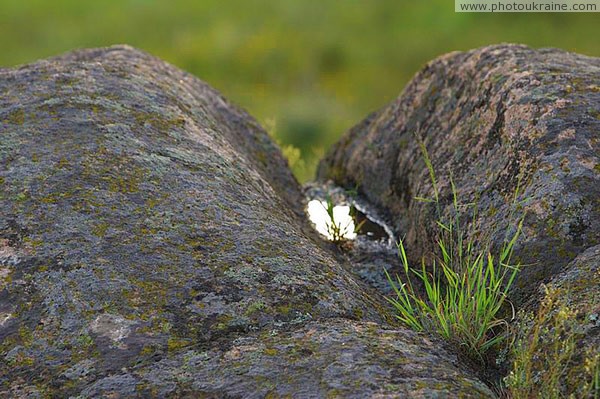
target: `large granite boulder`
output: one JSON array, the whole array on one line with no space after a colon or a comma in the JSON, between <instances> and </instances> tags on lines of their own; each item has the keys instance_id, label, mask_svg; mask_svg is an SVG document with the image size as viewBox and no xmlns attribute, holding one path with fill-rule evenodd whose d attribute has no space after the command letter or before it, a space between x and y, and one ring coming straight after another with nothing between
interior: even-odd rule
<instances>
[{"instance_id":1,"label":"large granite boulder","mask_svg":"<svg viewBox=\"0 0 600 399\"><path fill-rule=\"evenodd\" d=\"M0 70L0 396L7 397L313 397L489 397L493 393L436 340L389 324L383 299L363 285L330 249L318 242L302 214L300 189L275 145L255 121L201 81L149 55L124 45L105 49L85 50L18 68ZM574 91L588 87L581 79Z\"/></svg>"},{"instance_id":2,"label":"large granite boulder","mask_svg":"<svg viewBox=\"0 0 600 399\"><path fill-rule=\"evenodd\" d=\"M404 237L410 256L416 260L429 251L435 229L434 207L415 200L415 197L433 198L432 186L419 146L420 141L424 142L438 176L443 210L450 211L452 197L449 176L453 177L461 202L470 202L479 197L479 229L492 233L495 243L502 241L511 207L511 199L521 178L521 190L518 200L524 202L518 212L526 212L522 236L516 247L516 256L524 266L513 291L513 301L520 303L537 290L540 283L561 272L578 254L600 242L600 60L555 49L534 50L520 45L498 45L465 52L448 54L431 62L414 77L397 100L371 115L345 135L320 164L318 176L321 180L331 179L341 186L359 188L359 192L388 215L398 236Z\"/></svg>"}]
</instances>

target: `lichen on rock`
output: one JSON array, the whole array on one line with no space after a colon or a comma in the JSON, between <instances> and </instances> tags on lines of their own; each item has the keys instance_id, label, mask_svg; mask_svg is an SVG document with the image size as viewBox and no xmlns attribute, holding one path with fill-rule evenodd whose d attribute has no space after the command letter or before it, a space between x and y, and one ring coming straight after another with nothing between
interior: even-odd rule
<instances>
[{"instance_id":1,"label":"lichen on rock","mask_svg":"<svg viewBox=\"0 0 600 399\"><path fill-rule=\"evenodd\" d=\"M128 45L108 48L83 50L16 68L0 70L0 252L2 284L0 288L0 396L25 397L133 397L202 397L329 396L351 397L413 395L481 397L494 395L439 342L394 326L382 300L354 276L336 254L320 242L302 214L302 193L275 144L253 119L200 80Z\"/></svg>"}]
</instances>

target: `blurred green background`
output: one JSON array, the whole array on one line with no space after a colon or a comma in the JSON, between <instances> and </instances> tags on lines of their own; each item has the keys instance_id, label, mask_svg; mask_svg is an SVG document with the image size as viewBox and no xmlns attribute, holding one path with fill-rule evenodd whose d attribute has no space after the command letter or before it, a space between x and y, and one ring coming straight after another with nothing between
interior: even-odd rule
<instances>
[{"instance_id":1,"label":"blurred green background","mask_svg":"<svg viewBox=\"0 0 600 399\"><path fill-rule=\"evenodd\" d=\"M0 0L0 66L12 66L78 48L125 43L144 49L196 75L221 91L227 97L245 108L263 124L282 146L298 179L303 182L313 176L317 160L341 134L368 114L396 97L413 74L427 61L448 51L463 50L500 42L520 42L536 47L557 47L600 57L600 14L490 14L454 13L454 0L234 0Z\"/></svg>"}]
</instances>

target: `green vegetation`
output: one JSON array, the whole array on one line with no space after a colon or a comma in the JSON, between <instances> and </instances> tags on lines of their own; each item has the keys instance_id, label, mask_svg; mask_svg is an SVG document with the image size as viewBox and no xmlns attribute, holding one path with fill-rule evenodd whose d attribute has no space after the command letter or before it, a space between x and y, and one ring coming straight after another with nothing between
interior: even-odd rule
<instances>
[{"instance_id":1,"label":"green vegetation","mask_svg":"<svg viewBox=\"0 0 600 399\"><path fill-rule=\"evenodd\" d=\"M349 213L348 217L351 218L342 226L342 222L337 220L334 214L334 210L336 206L330 196L327 195L326 202L323 206L325 209L329 220L326 222L326 226L329 239L335 243L341 244L346 241L350 233L356 234L364 223L366 221L363 221L354 226L354 217L356 210L353 205L349 205ZM353 226L352 230L349 229Z\"/></svg>"},{"instance_id":2,"label":"green vegetation","mask_svg":"<svg viewBox=\"0 0 600 399\"><path fill-rule=\"evenodd\" d=\"M346 243L348 239L352 239L360 230L367 220L358 221L356 215L358 211L351 201L347 206L340 206L336 205L330 195L326 195L326 201L318 201L326 212L325 227L325 234L329 240L337 244L342 244ZM346 193L350 198L356 195L355 190L347 190Z\"/></svg>"},{"instance_id":3,"label":"green vegetation","mask_svg":"<svg viewBox=\"0 0 600 399\"><path fill-rule=\"evenodd\" d=\"M520 322L514 328L515 340L511 348L512 370L505 380L508 392L513 399L544 398L600 398L600 353L594 348L577 359L577 343L582 333L578 330L577 311L564 304L565 293L551 286L546 286L545 296L535 316L529 312L520 314Z\"/></svg>"},{"instance_id":4,"label":"green vegetation","mask_svg":"<svg viewBox=\"0 0 600 399\"><path fill-rule=\"evenodd\" d=\"M334 209L335 205L328 195L326 202L326 206L324 206L325 209L329 218L328 222L326 223L327 231L331 241L338 243L345 241L345 237L349 224L342 227L341 222L337 222L334 215Z\"/></svg>"},{"instance_id":5,"label":"green vegetation","mask_svg":"<svg viewBox=\"0 0 600 399\"><path fill-rule=\"evenodd\" d=\"M433 187L433 199L416 198L423 201L435 204L437 215L436 225L438 229L434 252L427 260L423 259L419 269L410 267L403 240L398 243L399 253L406 278L395 281L385 272L396 296L389 299L397 312L396 317L414 330L434 332L450 342L461 345L468 354L483 361L485 353L494 348L498 349L501 342L506 341L512 368L503 381L502 396L514 399L543 398L600 398L600 354L596 348L580 349L579 345L586 333L582 326L582 314L569 306L569 292L549 285L544 287L545 296L535 314L524 310L518 312L517 322L511 325L499 316L507 300L507 294L520 268L510 262L514 245L521 231L523 218L508 217L509 223L506 239L500 249L494 254L490 240L491 234L485 235L476 230L477 204L461 205L452 179L452 210L449 217L442 217L437 180L430 160L423 144L420 145ZM465 207L474 207L471 223L467 229L462 219ZM424 293L418 291L413 285L416 281L423 286ZM518 186L514 196L514 206L520 190Z\"/></svg>"},{"instance_id":6,"label":"green vegetation","mask_svg":"<svg viewBox=\"0 0 600 399\"><path fill-rule=\"evenodd\" d=\"M388 0L367 1L233 0L109 0L97 1L65 0L1 0L0 5L0 37L4 38L0 53L0 66L12 66L78 48L127 43L150 52L207 81L264 123L268 120L276 120L278 128L273 132L295 161L292 168L301 181L312 178L318 157L345 131L369 113L395 98L413 74L428 61L444 53L503 42L520 42L536 47L558 47L591 55L600 56L597 13L481 14L454 13L454 3L447 0L410 1Z\"/></svg>"},{"instance_id":7,"label":"green vegetation","mask_svg":"<svg viewBox=\"0 0 600 399\"><path fill-rule=\"evenodd\" d=\"M513 226L515 233L503 243L502 248L495 254L492 248L491 237L475 233L474 217L470 232L466 230L461 216L463 205L459 204L456 189L451 179L453 198L452 216L444 218L440 207L438 187L433 167L424 146L420 145L429 172L435 198L426 201L435 203L438 217L436 223L438 229L435 247L437 251L428 260L422 259L420 270L410 267L403 241L398 243L399 253L406 277L404 282L397 275L397 283L386 273L397 297L388 299L397 311L397 318L416 331L431 331L464 348L468 354L483 360L483 355L507 337L507 322L498 316L507 298L507 293L519 269L519 265L511 265L510 260L513 248L521 229L522 219ZM425 294L424 298L413 286L414 276L424 286ZM515 201L518 193L518 188L515 193ZM472 213L476 215L476 208Z\"/></svg>"}]
</instances>

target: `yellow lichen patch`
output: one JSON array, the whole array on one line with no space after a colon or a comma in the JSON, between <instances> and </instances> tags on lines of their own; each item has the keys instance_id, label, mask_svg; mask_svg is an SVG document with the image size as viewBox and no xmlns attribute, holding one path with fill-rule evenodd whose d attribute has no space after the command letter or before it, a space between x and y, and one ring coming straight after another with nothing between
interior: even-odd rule
<instances>
[{"instance_id":1,"label":"yellow lichen patch","mask_svg":"<svg viewBox=\"0 0 600 399\"><path fill-rule=\"evenodd\" d=\"M173 336L168 339L167 344L167 348L169 352L174 352L186 347L190 346L190 341L191 340L187 339L180 338Z\"/></svg>"},{"instance_id":2,"label":"yellow lichen patch","mask_svg":"<svg viewBox=\"0 0 600 399\"><path fill-rule=\"evenodd\" d=\"M149 124L155 128L165 133L174 128L183 128L185 125L185 120L182 116L178 116L173 118L166 118L160 115L156 114L137 111L138 112L133 111L136 124L141 125Z\"/></svg>"},{"instance_id":3,"label":"yellow lichen patch","mask_svg":"<svg viewBox=\"0 0 600 399\"><path fill-rule=\"evenodd\" d=\"M101 238L104 237L109 227L110 226L106 223L97 223L92 229L92 234L96 236Z\"/></svg>"},{"instance_id":4,"label":"yellow lichen patch","mask_svg":"<svg viewBox=\"0 0 600 399\"><path fill-rule=\"evenodd\" d=\"M273 356L277 355L279 351L277 349L273 348L267 348L265 349L264 349L263 353L268 356Z\"/></svg>"},{"instance_id":5,"label":"yellow lichen patch","mask_svg":"<svg viewBox=\"0 0 600 399\"><path fill-rule=\"evenodd\" d=\"M24 110L20 108L20 109L17 110L8 115L3 121L7 123L18 125L23 125L25 120L25 114Z\"/></svg>"},{"instance_id":6,"label":"yellow lichen patch","mask_svg":"<svg viewBox=\"0 0 600 399\"><path fill-rule=\"evenodd\" d=\"M62 157L57 164L57 168L62 169L66 169L70 168L70 164L68 160L64 157Z\"/></svg>"}]
</instances>

